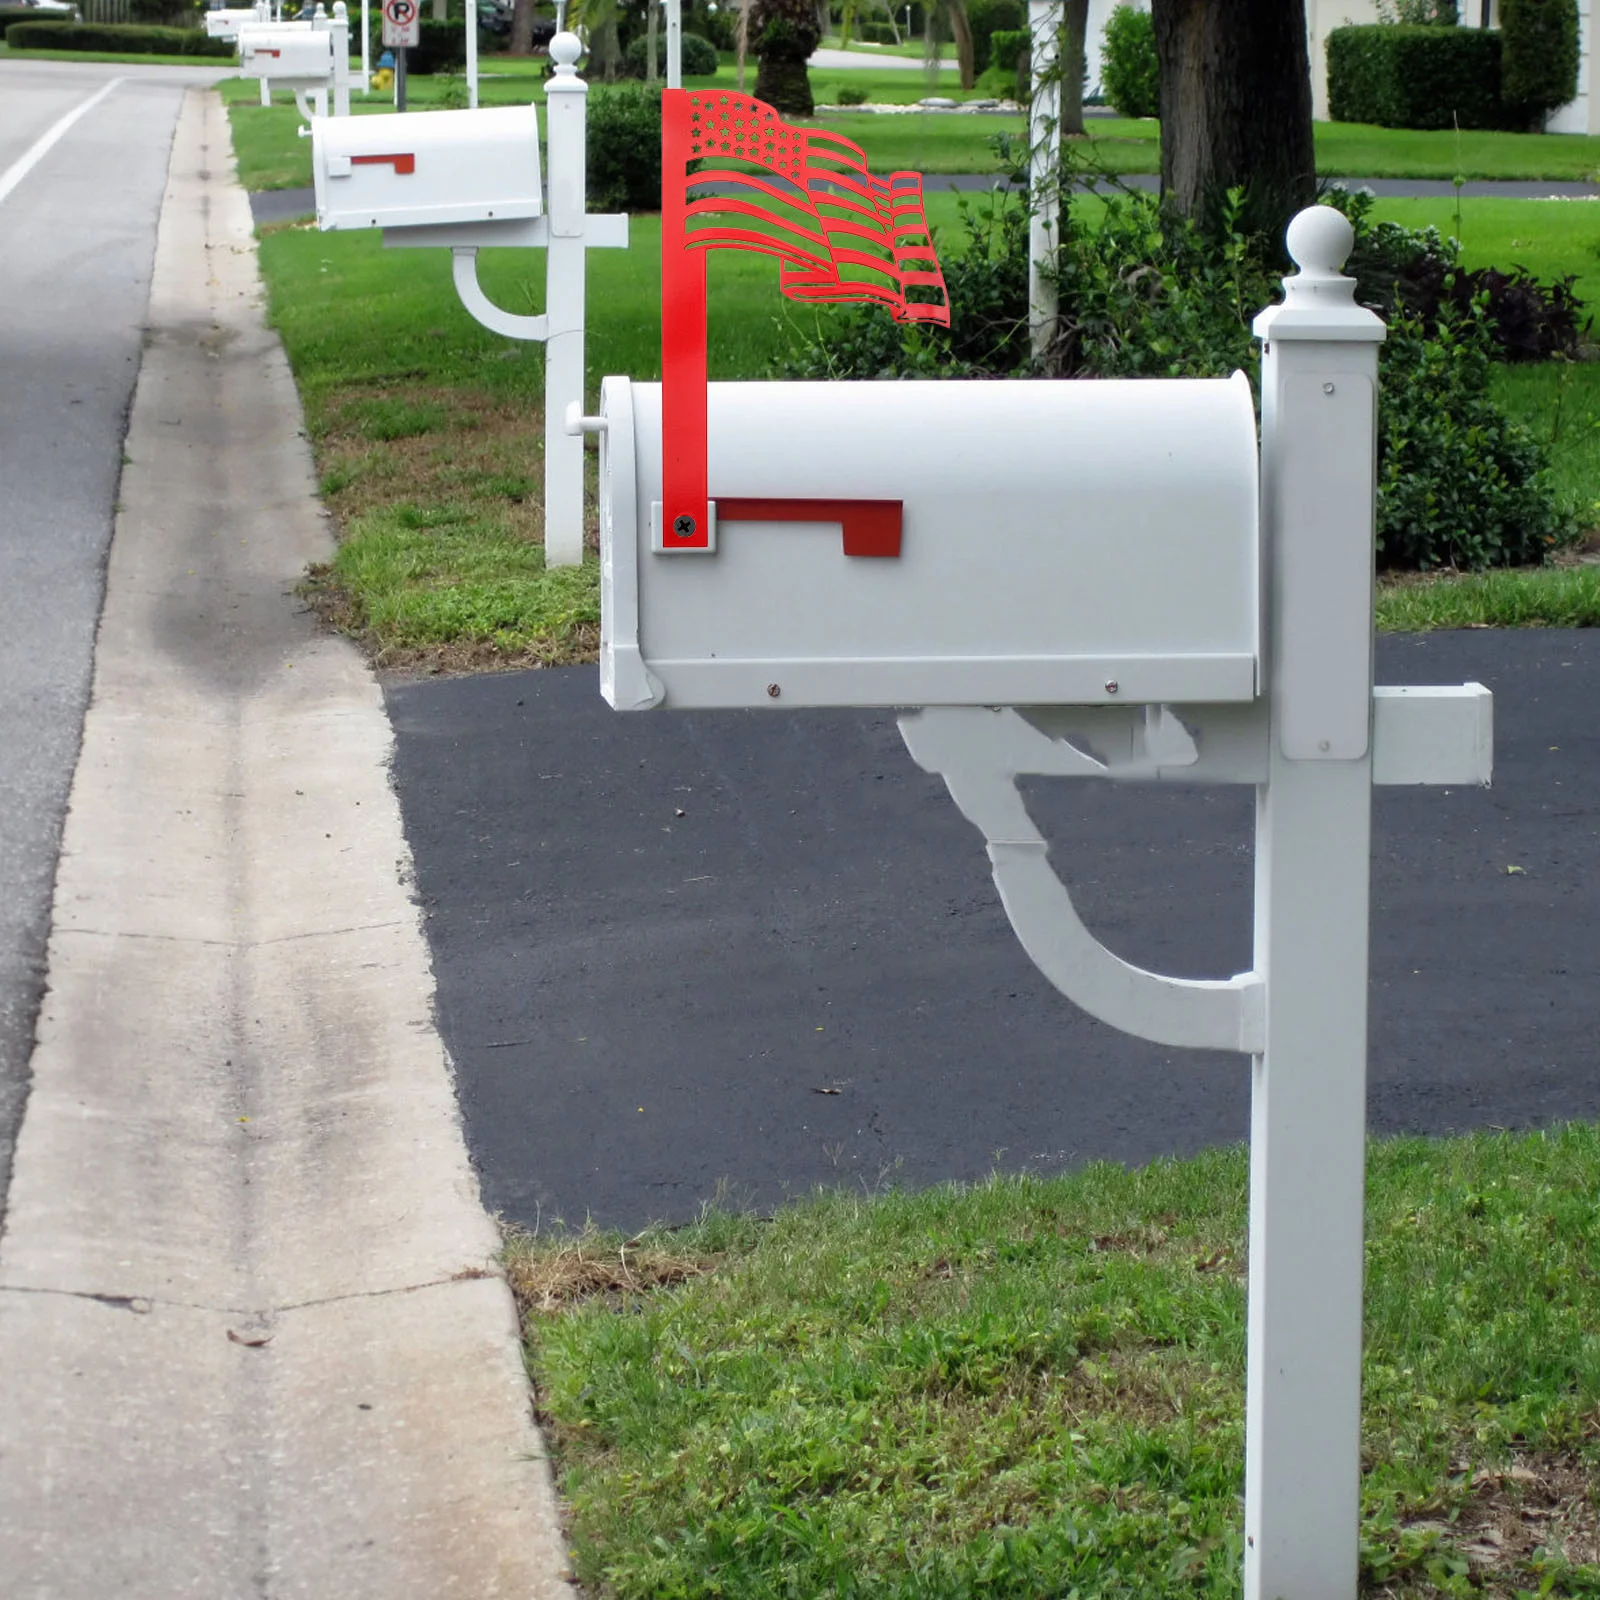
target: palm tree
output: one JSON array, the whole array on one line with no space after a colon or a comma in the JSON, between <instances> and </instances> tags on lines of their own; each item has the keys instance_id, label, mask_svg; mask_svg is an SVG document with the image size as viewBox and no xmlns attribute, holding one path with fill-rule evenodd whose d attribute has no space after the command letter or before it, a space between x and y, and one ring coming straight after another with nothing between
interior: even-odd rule
<instances>
[{"instance_id":1,"label":"palm tree","mask_svg":"<svg viewBox=\"0 0 1600 1600\"><path fill-rule=\"evenodd\" d=\"M806 63L820 41L821 33L814 0L753 0L748 15L748 37L754 41L758 62L754 96L785 115L810 117L815 109Z\"/></svg>"}]
</instances>

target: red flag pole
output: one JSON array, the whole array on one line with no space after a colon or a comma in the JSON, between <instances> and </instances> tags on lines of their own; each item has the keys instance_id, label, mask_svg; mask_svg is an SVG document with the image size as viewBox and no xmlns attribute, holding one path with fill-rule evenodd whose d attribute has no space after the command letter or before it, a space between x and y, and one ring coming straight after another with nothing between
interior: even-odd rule
<instances>
[{"instance_id":1,"label":"red flag pole","mask_svg":"<svg viewBox=\"0 0 1600 1600\"><path fill-rule=\"evenodd\" d=\"M691 108L689 91L671 88L662 94L662 409L663 472L662 547L687 550L710 547L707 469L707 288L705 250L687 246L687 166L690 158Z\"/></svg>"}]
</instances>

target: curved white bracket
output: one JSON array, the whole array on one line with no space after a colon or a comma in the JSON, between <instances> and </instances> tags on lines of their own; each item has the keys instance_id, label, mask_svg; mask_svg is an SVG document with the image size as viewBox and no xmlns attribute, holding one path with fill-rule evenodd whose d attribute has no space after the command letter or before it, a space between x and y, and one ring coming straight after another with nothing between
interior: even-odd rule
<instances>
[{"instance_id":1,"label":"curved white bracket","mask_svg":"<svg viewBox=\"0 0 1600 1600\"><path fill-rule=\"evenodd\" d=\"M309 88L295 85L293 91L296 107L304 121L309 124L315 116L327 116L327 91L323 88Z\"/></svg>"},{"instance_id":2,"label":"curved white bracket","mask_svg":"<svg viewBox=\"0 0 1600 1600\"><path fill-rule=\"evenodd\" d=\"M454 284L463 306L476 321L493 332L512 339L528 341L544 341L548 335L548 318L544 315L521 315L508 312L494 305L481 289L477 274L477 246L459 246L452 249Z\"/></svg>"},{"instance_id":3,"label":"curved white bracket","mask_svg":"<svg viewBox=\"0 0 1600 1600\"><path fill-rule=\"evenodd\" d=\"M1114 777L1118 767L1040 731L1011 708L937 708L903 715L898 722L909 751L920 766L943 777L959 809L985 836L997 888L1015 932L1032 960L1058 990L1095 1017L1127 1032L1165 1045L1258 1053L1264 1049L1264 982L1251 971L1225 980L1180 979L1152 973L1121 959L1102 945L1083 924L1066 889L1048 863L1049 846L1030 817L1015 782L1019 773ZM1192 737L1168 707L1130 708L1129 764L1140 771L1195 763L1198 751Z\"/></svg>"}]
</instances>

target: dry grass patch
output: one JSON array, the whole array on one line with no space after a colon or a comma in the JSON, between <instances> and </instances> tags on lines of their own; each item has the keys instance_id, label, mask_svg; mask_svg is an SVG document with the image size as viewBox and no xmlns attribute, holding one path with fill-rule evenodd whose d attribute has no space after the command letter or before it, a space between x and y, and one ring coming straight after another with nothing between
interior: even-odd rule
<instances>
[{"instance_id":1,"label":"dry grass patch","mask_svg":"<svg viewBox=\"0 0 1600 1600\"><path fill-rule=\"evenodd\" d=\"M509 1234L504 1253L505 1272L524 1322L531 1316L561 1312L591 1300L625 1301L675 1287L712 1272L719 1263L717 1258L677 1252L638 1240L620 1242L591 1233L567 1244L549 1246L520 1233Z\"/></svg>"}]
</instances>

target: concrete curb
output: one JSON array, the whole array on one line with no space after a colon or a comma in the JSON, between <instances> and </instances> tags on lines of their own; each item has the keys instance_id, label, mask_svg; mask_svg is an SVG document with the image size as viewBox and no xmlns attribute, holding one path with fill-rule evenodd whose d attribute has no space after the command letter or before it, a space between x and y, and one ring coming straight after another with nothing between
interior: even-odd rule
<instances>
[{"instance_id":1,"label":"concrete curb","mask_svg":"<svg viewBox=\"0 0 1600 1600\"><path fill-rule=\"evenodd\" d=\"M0 1567L7 1592L37 1600L195 1595L420 1600L571 1596L553 1489L530 1409L509 1292L487 1267L498 1244L466 1155L448 1063L431 1020L432 980L387 766L393 742L376 683L351 647L318 634L290 593L307 563L329 553L295 390L278 340L264 328L247 200L232 177L227 121L215 93L191 90L179 121L158 238L145 357L134 402L92 692L58 873L46 995L0 1255L0 1370L6 1377L6 1424L0 1450Z\"/></svg>"}]
</instances>

